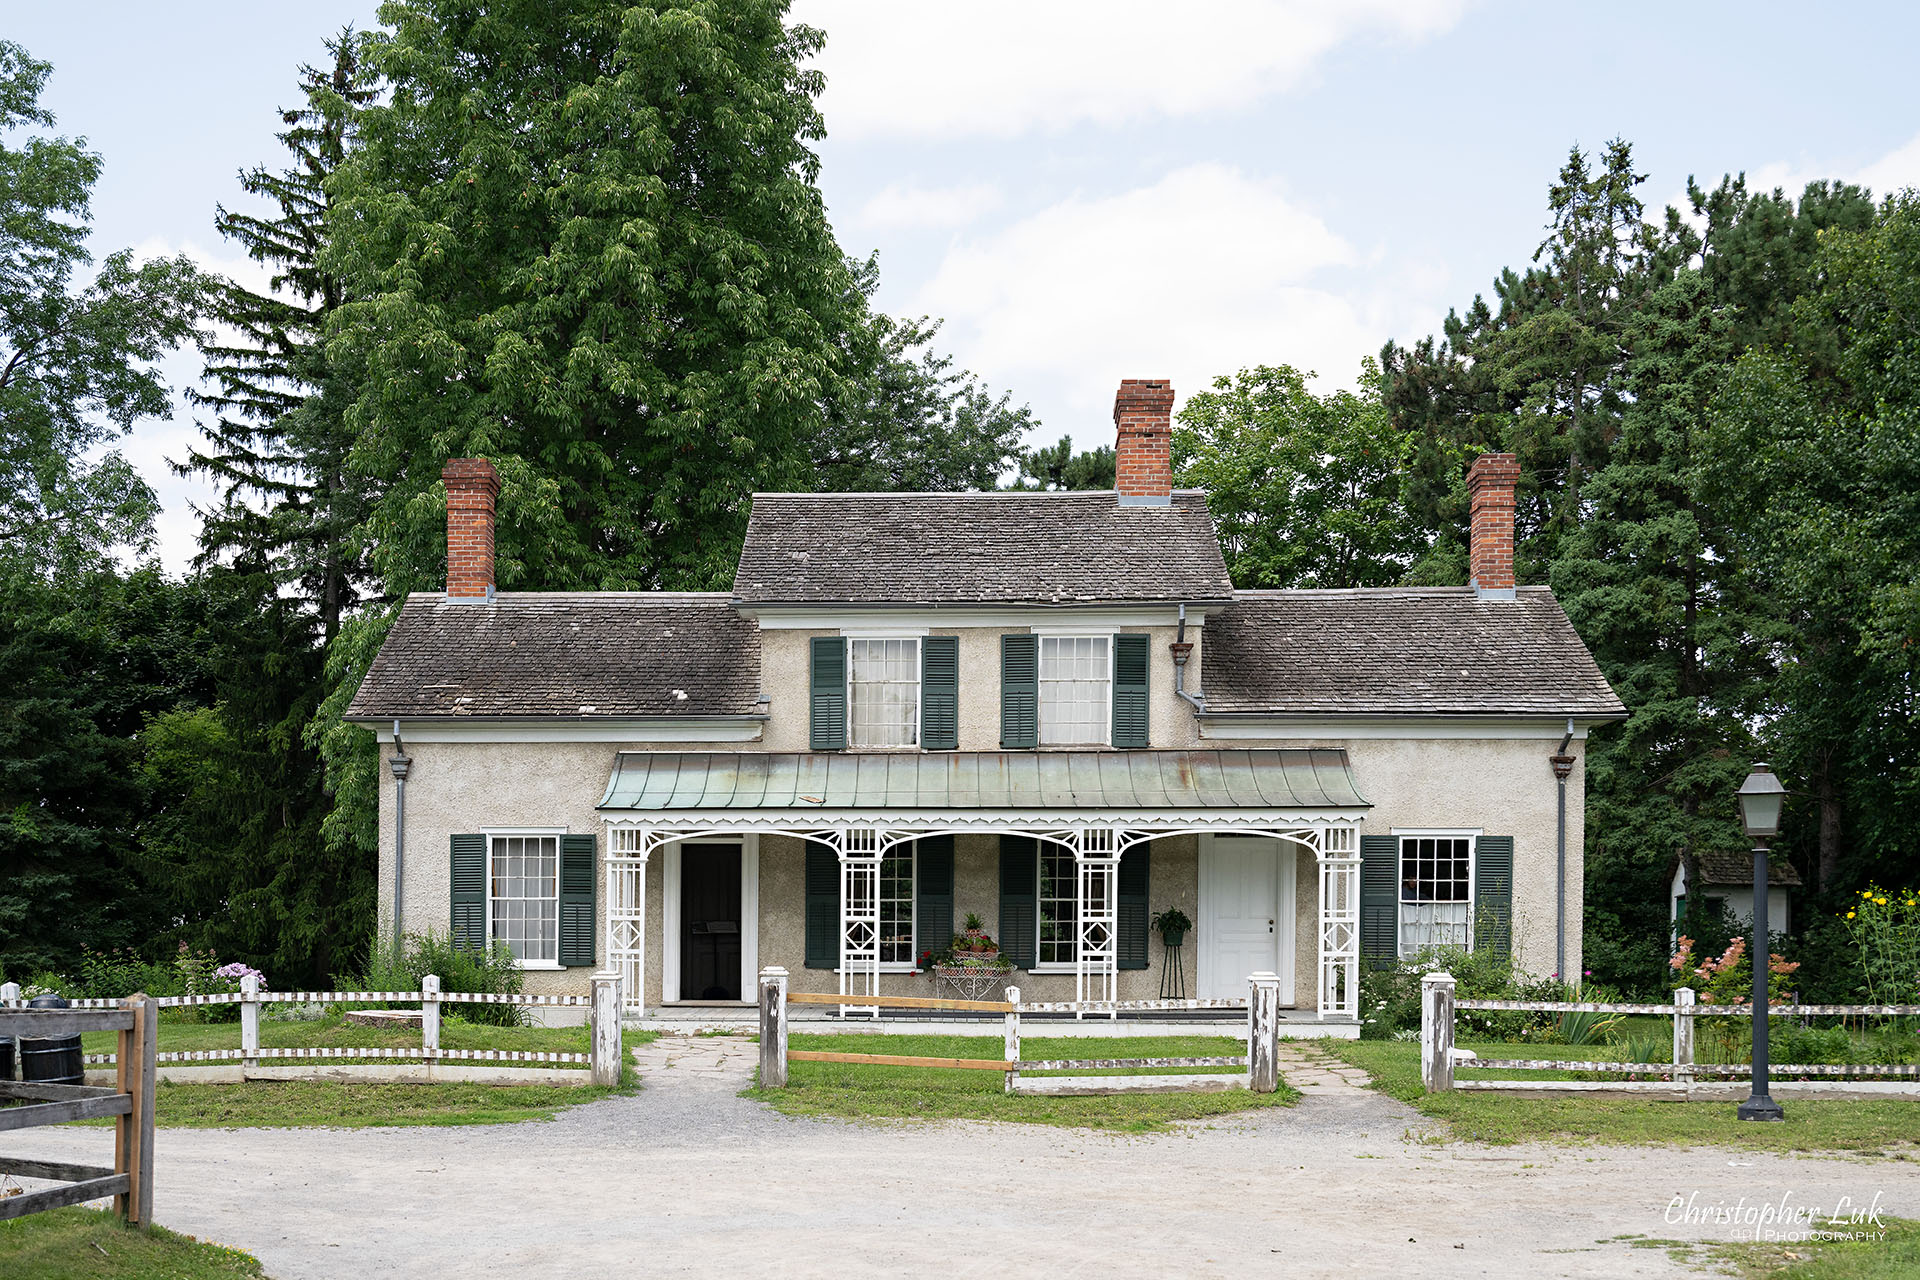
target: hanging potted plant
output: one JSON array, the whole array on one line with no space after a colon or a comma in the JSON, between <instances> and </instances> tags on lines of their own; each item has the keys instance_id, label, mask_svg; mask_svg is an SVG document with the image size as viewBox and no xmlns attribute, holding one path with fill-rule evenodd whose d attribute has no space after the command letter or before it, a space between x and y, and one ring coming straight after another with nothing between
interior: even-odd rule
<instances>
[{"instance_id":1,"label":"hanging potted plant","mask_svg":"<svg viewBox=\"0 0 1920 1280\"><path fill-rule=\"evenodd\" d=\"M1185 934L1192 928L1192 921L1183 911L1176 907L1170 907L1159 912L1150 920L1150 927L1161 934L1164 947L1173 948L1182 946Z\"/></svg>"}]
</instances>

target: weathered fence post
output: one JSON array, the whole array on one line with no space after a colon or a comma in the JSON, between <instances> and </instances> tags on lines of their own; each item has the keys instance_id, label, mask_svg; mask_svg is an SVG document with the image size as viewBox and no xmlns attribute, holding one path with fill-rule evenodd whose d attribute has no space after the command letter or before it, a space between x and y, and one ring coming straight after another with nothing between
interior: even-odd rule
<instances>
[{"instance_id":1,"label":"weathered fence post","mask_svg":"<svg viewBox=\"0 0 1920 1280\"><path fill-rule=\"evenodd\" d=\"M1452 1091L1454 1084L1454 1010L1455 979L1448 973L1436 972L1425 975L1422 981L1421 1063L1423 1084L1428 1092Z\"/></svg>"},{"instance_id":2,"label":"weathered fence post","mask_svg":"<svg viewBox=\"0 0 1920 1280\"><path fill-rule=\"evenodd\" d=\"M759 1065L759 1083L762 1088L785 1088L788 1083L788 1019L787 998L789 974L783 966L768 966L761 970L759 981L760 1058Z\"/></svg>"},{"instance_id":3,"label":"weathered fence post","mask_svg":"<svg viewBox=\"0 0 1920 1280\"><path fill-rule=\"evenodd\" d=\"M622 1035L621 1016L621 977L616 971L593 974L591 981L590 1029L591 1040L590 1061L590 1080L593 1085L610 1087L619 1085L621 1074Z\"/></svg>"},{"instance_id":4,"label":"weathered fence post","mask_svg":"<svg viewBox=\"0 0 1920 1280\"><path fill-rule=\"evenodd\" d=\"M259 1026L260 1013L259 990L259 978L257 974L249 973L242 975L240 1013L242 1061L243 1068L253 1068L259 1066L260 1033Z\"/></svg>"},{"instance_id":5,"label":"weathered fence post","mask_svg":"<svg viewBox=\"0 0 1920 1280\"><path fill-rule=\"evenodd\" d=\"M422 1003L422 1040L423 1058L430 1062L437 1059L440 1047L441 1017L441 981L437 975L427 974L421 979Z\"/></svg>"},{"instance_id":6,"label":"weathered fence post","mask_svg":"<svg viewBox=\"0 0 1920 1280\"><path fill-rule=\"evenodd\" d=\"M132 1110L116 1120L114 1173L128 1176L128 1192L115 1198L115 1208L130 1225L143 1225L151 1221L154 1118L158 1003L141 992L122 1000L121 1007L134 1012L133 1027L119 1032L116 1059L117 1090L132 1096Z\"/></svg>"},{"instance_id":7,"label":"weathered fence post","mask_svg":"<svg viewBox=\"0 0 1920 1280\"><path fill-rule=\"evenodd\" d=\"M1694 1032L1695 1020L1691 1011L1696 1001L1696 993L1691 987L1680 987L1673 994L1675 1008L1673 1032L1673 1047L1672 1060L1675 1065L1674 1082L1691 1084L1695 1074L1690 1070L1682 1070L1681 1067L1690 1067L1695 1063Z\"/></svg>"},{"instance_id":8,"label":"weathered fence post","mask_svg":"<svg viewBox=\"0 0 1920 1280\"><path fill-rule=\"evenodd\" d=\"M1019 1017L1020 987L1010 986L1005 989L1005 999L1012 1007L1005 1013L1003 1052L1003 1059L1011 1064L1020 1061L1020 1036ZM1011 1065L1005 1074L1004 1089L1007 1094L1016 1093L1019 1071Z\"/></svg>"},{"instance_id":9,"label":"weathered fence post","mask_svg":"<svg viewBox=\"0 0 1920 1280\"><path fill-rule=\"evenodd\" d=\"M1256 972L1250 976L1248 1059L1251 1087L1255 1092L1271 1093L1276 1091L1278 1084L1277 1055L1279 1032L1279 976L1271 972Z\"/></svg>"}]
</instances>

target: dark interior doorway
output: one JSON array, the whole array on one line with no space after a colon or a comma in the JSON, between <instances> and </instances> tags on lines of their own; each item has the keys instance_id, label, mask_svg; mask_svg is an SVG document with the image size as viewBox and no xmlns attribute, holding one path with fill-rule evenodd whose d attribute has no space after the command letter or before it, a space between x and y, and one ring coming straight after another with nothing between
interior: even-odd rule
<instances>
[{"instance_id":1,"label":"dark interior doorway","mask_svg":"<svg viewBox=\"0 0 1920 1280\"><path fill-rule=\"evenodd\" d=\"M736 844L686 844L681 852L681 1000L741 1000L741 847Z\"/></svg>"}]
</instances>

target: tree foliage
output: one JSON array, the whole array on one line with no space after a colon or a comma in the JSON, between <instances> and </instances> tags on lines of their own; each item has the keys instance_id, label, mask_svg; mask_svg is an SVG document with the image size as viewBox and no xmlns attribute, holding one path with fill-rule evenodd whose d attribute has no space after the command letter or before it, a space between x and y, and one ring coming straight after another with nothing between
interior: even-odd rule
<instances>
[{"instance_id":1,"label":"tree foliage","mask_svg":"<svg viewBox=\"0 0 1920 1280\"><path fill-rule=\"evenodd\" d=\"M13 136L0 143L0 555L51 572L93 567L118 543L145 544L158 506L151 489L118 452L104 447L140 419L170 417L171 395L152 362L195 335L194 320L209 284L185 257L137 263L129 249L109 254L85 283L76 274L93 262L86 248L92 191L103 162L79 140L35 134L16 140L20 130L53 128L54 116L38 104L51 68L11 42L0 42L0 131Z\"/></svg>"},{"instance_id":2,"label":"tree foliage","mask_svg":"<svg viewBox=\"0 0 1920 1280\"><path fill-rule=\"evenodd\" d=\"M1211 389L1192 396L1182 408L1173 440L1176 483L1206 489L1233 582L1242 588L1383 586L1399 581L1425 543L1402 507L1401 440L1381 404L1379 368L1368 360L1359 390L1316 395L1307 385L1310 376L1288 366L1254 368L1216 379Z\"/></svg>"}]
</instances>

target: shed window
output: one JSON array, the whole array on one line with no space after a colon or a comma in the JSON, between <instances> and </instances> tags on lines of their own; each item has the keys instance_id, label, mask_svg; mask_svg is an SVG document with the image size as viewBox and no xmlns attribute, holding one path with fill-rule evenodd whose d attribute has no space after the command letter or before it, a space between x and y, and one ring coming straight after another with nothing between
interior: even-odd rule
<instances>
[{"instance_id":1,"label":"shed window","mask_svg":"<svg viewBox=\"0 0 1920 1280\"><path fill-rule=\"evenodd\" d=\"M1463 836L1401 836L1400 845L1399 952L1404 958L1432 946L1469 946L1470 937L1472 837Z\"/></svg>"},{"instance_id":2,"label":"shed window","mask_svg":"<svg viewBox=\"0 0 1920 1280\"><path fill-rule=\"evenodd\" d=\"M556 963L558 959L559 907L558 878L559 836L550 835L498 835L491 838L489 866L489 940L506 943L517 961Z\"/></svg>"}]
</instances>

